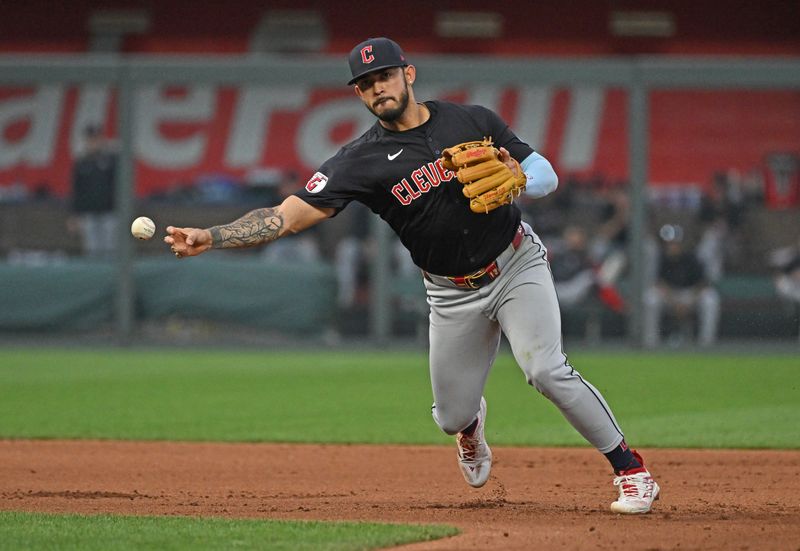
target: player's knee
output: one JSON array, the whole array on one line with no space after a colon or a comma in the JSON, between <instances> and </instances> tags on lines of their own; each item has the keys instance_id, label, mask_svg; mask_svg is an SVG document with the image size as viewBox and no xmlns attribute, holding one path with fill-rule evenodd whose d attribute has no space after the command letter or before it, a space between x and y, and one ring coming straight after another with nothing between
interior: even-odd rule
<instances>
[{"instance_id":1,"label":"player's knee","mask_svg":"<svg viewBox=\"0 0 800 551\"><path fill-rule=\"evenodd\" d=\"M470 414L463 411L458 411L452 408L448 408L437 405L432 408L432 415L436 423L442 431L449 435L454 435L470 425L474 421L475 417L474 413Z\"/></svg>"},{"instance_id":2,"label":"player's knee","mask_svg":"<svg viewBox=\"0 0 800 551\"><path fill-rule=\"evenodd\" d=\"M564 362L544 361L537 364L535 368L526 370L527 382L539 392L551 401L556 401L565 396L563 390L563 386L571 376L572 369Z\"/></svg>"},{"instance_id":3,"label":"player's knee","mask_svg":"<svg viewBox=\"0 0 800 551\"><path fill-rule=\"evenodd\" d=\"M544 394L549 384L549 375L548 370L541 367L544 365L542 361L532 357L529 361L521 365L525 373L528 384L534 387L540 392Z\"/></svg>"},{"instance_id":4,"label":"player's knee","mask_svg":"<svg viewBox=\"0 0 800 551\"><path fill-rule=\"evenodd\" d=\"M527 382L543 395L549 398L553 395L550 389L554 381L551 373L546 370L539 369L532 372L527 373Z\"/></svg>"},{"instance_id":5,"label":"player's knee","mask_svg":"<svg viewBox=\"0 0 800 551\"><path fill-rule=\"evenodd\" d=\"M555 343L540 350L525 350L517 355L518 362L526 376L527 382L541 393L547 396L551 394L548 391L560 375L556 373L559 368L553 368L553 366L564 365L564 358L560 351L560 340L559 343Z\"/></svg>"}]
</instances>

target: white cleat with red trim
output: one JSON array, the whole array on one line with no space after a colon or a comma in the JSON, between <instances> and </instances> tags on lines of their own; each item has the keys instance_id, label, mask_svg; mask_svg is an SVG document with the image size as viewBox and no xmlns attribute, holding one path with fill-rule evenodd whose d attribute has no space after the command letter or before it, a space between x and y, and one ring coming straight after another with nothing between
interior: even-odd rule
<instances>
[{"instance_id":1,"label":"white cleat with red trim","mask_svg":"<svg viewBox=\"0 0 800 551\"><path fill-rule=\"evenodd\" d=\"M487 407L485 399L481 397L480 408L477 419L477 426L471 435L457 433L458 456L459 466L467 483L476 488L482 487L489 478L492 462L492 453L485 440L484 429Z\"/></svg>"},{"instance_id":2,"label":"white cleat with red trim","mask_svg":"<svg viewBox=\"0 0 800 551\"><path fill-rule=\"evenodd\" d=\"M626 514L640 514L650 512L653 502L659 498L660 488L644 465L642 458L636 451L632 452L642 466L626 471L621 472L614 480L613 484L619 488L620 495L617 501L613 502L610 507L612 512Z\"/></svg>"}]
</instances>

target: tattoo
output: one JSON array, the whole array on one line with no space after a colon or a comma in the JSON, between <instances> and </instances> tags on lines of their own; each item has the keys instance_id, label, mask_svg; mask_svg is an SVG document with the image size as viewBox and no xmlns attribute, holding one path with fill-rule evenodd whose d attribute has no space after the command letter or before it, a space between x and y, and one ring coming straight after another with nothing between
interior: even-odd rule
<instances>
[{"instance_id":1,"label":"tattoo","mask_svg":"<svg viewBox=\"0 0 800 551\"><path fill-rule=\"evenodd\" d=\"M277 208L259 208L248 213L232 223L209 228L212 238L212 248L239 248L256 246L274 241L278 238L284 222L283 217L277 213Z\"/></svg>"}]
</instances>

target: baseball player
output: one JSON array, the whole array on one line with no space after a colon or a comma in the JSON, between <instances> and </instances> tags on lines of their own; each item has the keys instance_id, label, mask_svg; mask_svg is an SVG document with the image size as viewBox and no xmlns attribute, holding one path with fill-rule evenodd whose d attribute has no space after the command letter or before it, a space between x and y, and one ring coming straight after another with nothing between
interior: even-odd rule
<instances>
[{"instance_id":1,"label":"baseball player","mask_svg":"<svg viewBox=\"0 0 800 551\"><path fill-rule=\"evenodd\" d=\"M206 229L167 227L166 241L177 258L197 255L212 249L258 246L301 231L339 213L353 200L363 203L392 227L422 272L430 310L430 373L434 402L431 414L443 432L456 436L459 466L468 485L482 487L490 476L492 453L483 435L488 407L482 393L501 341L501 331L506 335L516 360L530 384L555 404L578 432L610 460L620 495L610 506L617 513L648 513L660 490L638 454L627 446L622 432L603 396L570 365L562 349L559 308L544 246L512 200L523 190L532 197L541 197L555 190L558 180L549 162L516 136L495 113L485 108L438 101L417 102L412 88L417 74L398 44L386 38L371 38L356 46L348 57L355 94L377 118L376 124L323 163L304 188L274 207L255 209L234 222Z\"/></svg>"}]
</instances>

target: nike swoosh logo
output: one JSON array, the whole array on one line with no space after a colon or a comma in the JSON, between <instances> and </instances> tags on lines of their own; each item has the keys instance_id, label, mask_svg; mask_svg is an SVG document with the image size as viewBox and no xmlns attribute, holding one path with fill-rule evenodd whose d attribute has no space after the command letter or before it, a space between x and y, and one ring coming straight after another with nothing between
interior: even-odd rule
<instances>
[{"instance_id":1,"label":"nike swoosh logo","mask_svg":"<svg viewBox=\"0 0 800 551\"><path fill-rule=\"evenodd\" d=\"M393 160L397 157L402 153L404 149L402 149L397 152L398 153L392 154L387 154L387 157L389 161Z\"/></svg>"}]
</instances>

